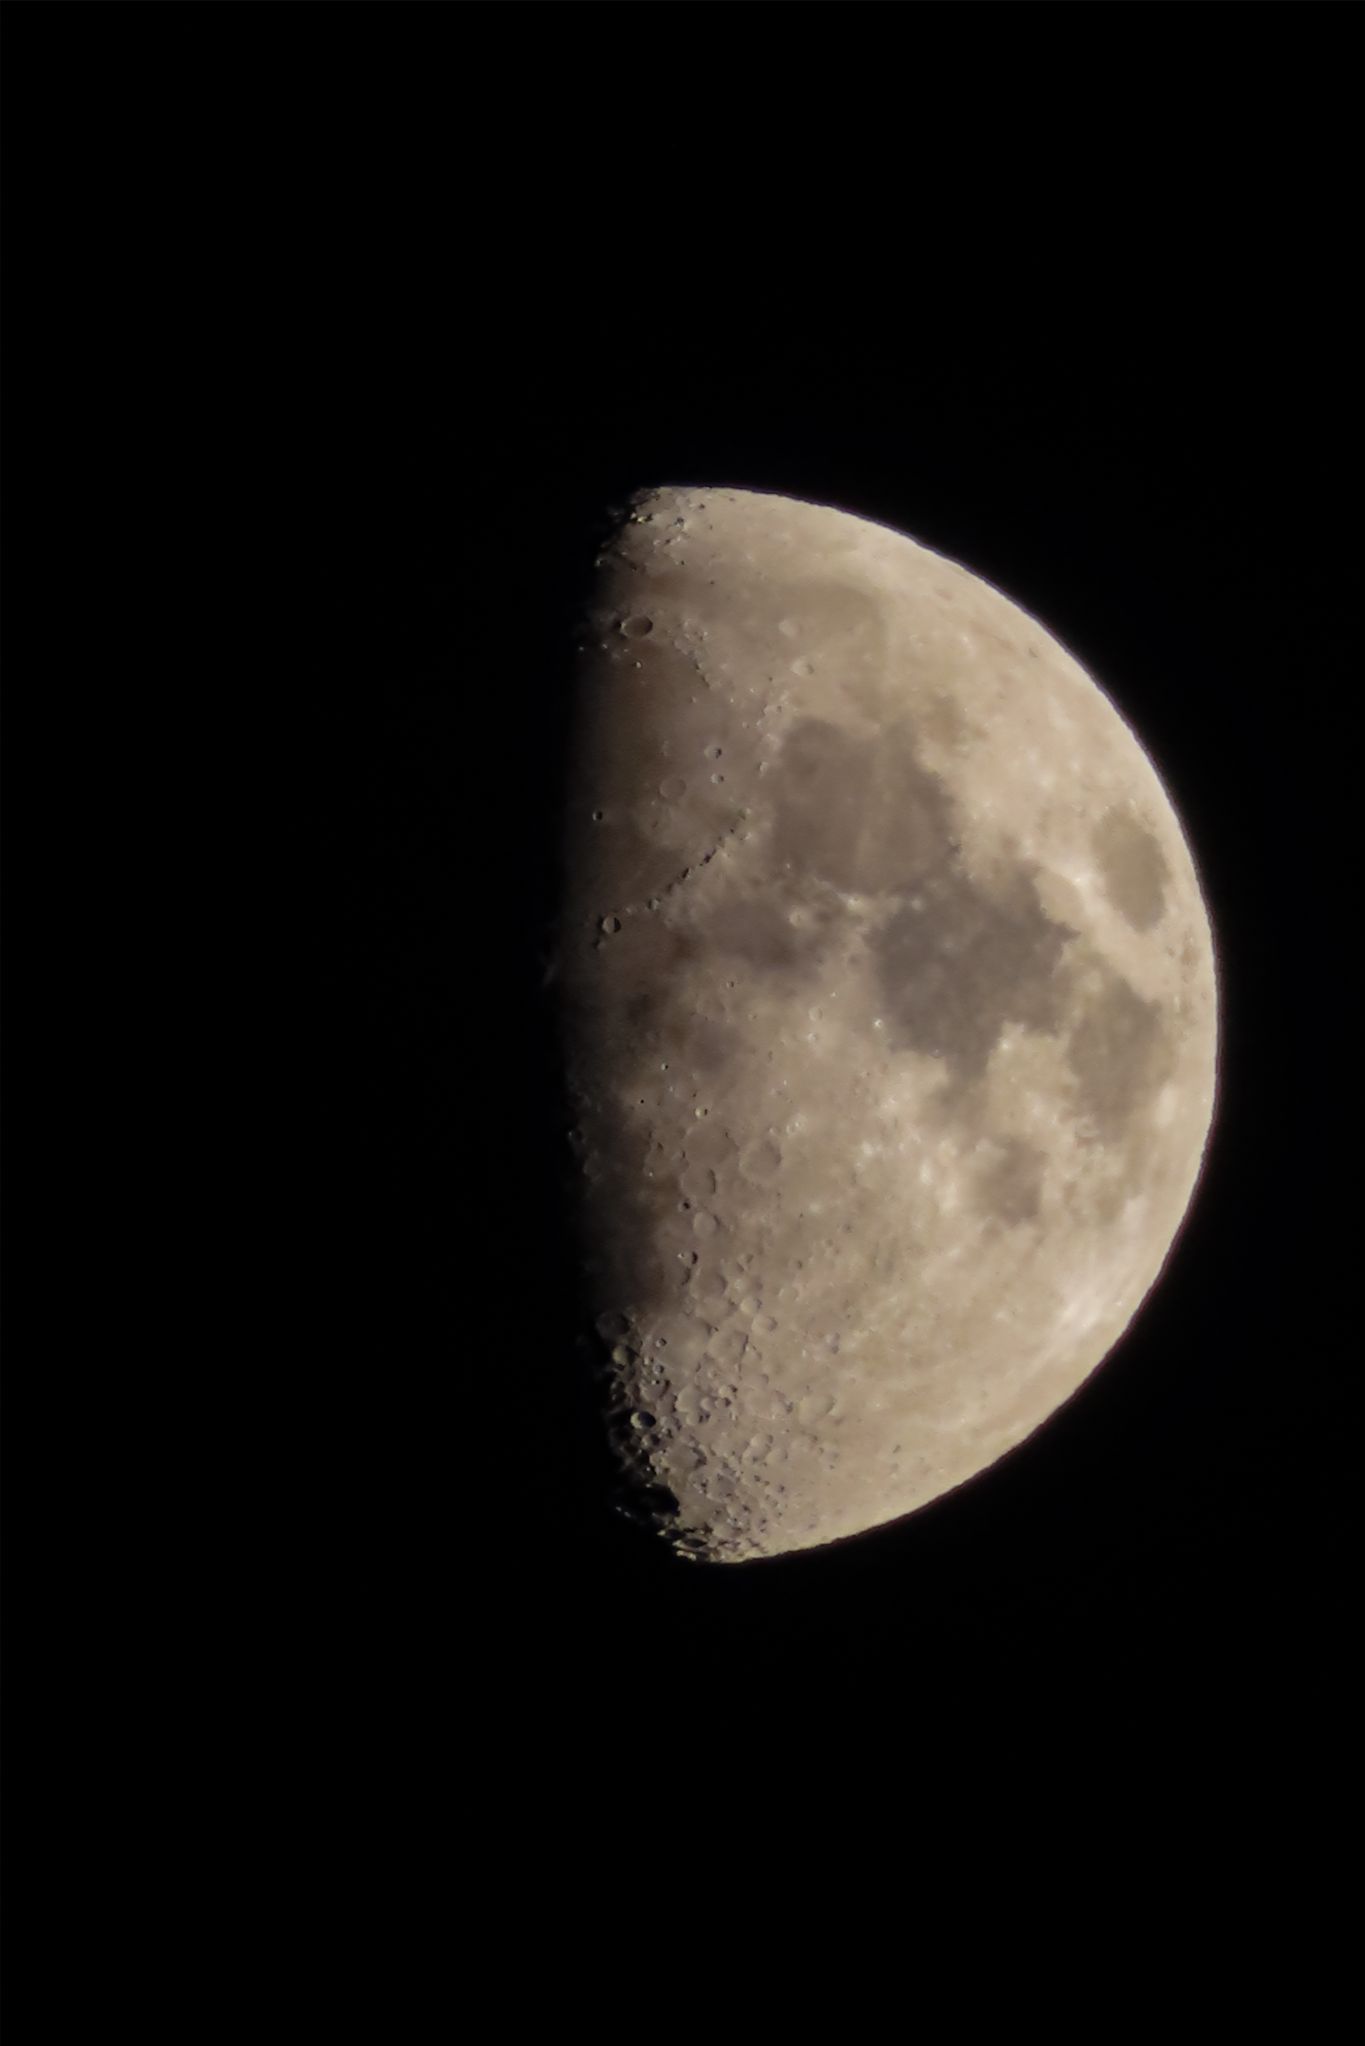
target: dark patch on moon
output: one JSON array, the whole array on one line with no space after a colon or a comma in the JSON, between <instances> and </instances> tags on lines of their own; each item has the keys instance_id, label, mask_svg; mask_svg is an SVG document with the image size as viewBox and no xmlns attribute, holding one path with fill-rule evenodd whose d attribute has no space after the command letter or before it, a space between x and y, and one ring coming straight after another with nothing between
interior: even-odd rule
<instances>
[{"instance_id":1,"label":"dark patch on moon","mask_svg":"<svg viewBox=\"0 0 1365 2046\"><path fill-rule=\"evenodd\" d=\"M1017 871L999 895L987 895L948 857L937 872L909 895L872 943L887 1012L900 1047L944 1058L957 1085L979 1078L1008 1022L1053 1035L1063 1027L1067 989L1057 970L1068 944L1079 934L1046 915L1028 872Z\"/></svg>"},{"instance_id":2,"label":"dark patch on moon","mask_svg":"<svg viewBox=\"0 0 1365 2046\"><path fill-rule=\"evenodd\" d=\"M748 964L765 971L789 969L803 965L809 950L782 911L772 902L756 899L732 901L711 912L705 924L705 938L720 951L737 955Z\"/></svg>"},{"instance_id":3,"label":"dark patch on moon","mask_svg":"<svg viewBox=\"0 0 1365 2046\"><path fill-rule=\"evenodd\" d=\"M744 1043L735 1030L715 1018L695 1016L683 1029L679 1046L681 1067L700 1077L711 1077L735 1065Z\"/></svg>"},{"instance_id":4,"label":"dark patch on moon","mask_svg":"<svg viewBox=\"0 0 1365 2046\"><path fill-rule=\"evenodd\" d=\"M1092 832L1091 843L1106 894L1114 907L1136 931L1149 931L1159 922L1165 911L1165 887L1171 873L1157 839L1127 811L1112 808L1099 819Z\"/></svg>"},{"instance_id":5,"label":"dark patch on moon","mask_svg":"<svg viewBox=\"0 0 1365 2046\"><path fill-rule=\"evenodd\" d=\"M921 716L922 729L927 737L946 747L954 747L963 744L969 737L976 736L977 728L970 724L956 703L945 694L934 697Z\"/></svg>"},{"instance_id":6,"label":"dark patch on moon","mask_svg":"<svg viewBox=\"0 0 1365 2046\"><path fill-rule=\"evenodd\" d=\"M1078 1104L1082 1114L1092 1122L1102 1142L1120 1139L1174 1068L1174 1053L1157 1003L1142 998L1123 977L1105 965L1101 990L1086 1004L1069 1037L1065 1056L1076 1081Z\"/></svg>"},{"instance_id":7,"label":"dark patch on moon","mask_svg":"<svg viewBox=\"0 0 1365 2046\"><path fill-rule=\"evenodd\" d=\"M1040 1211L1042 1183L1046 1164L1044 1155L1038 1147L1018 1138L998 1139L999 1154L982 1174L977 1186L978 1200L988 1215L1010 1227L1036 1219Z\"/></svg>"},{"instance_id":8,"label":"dark patch on moon","mask_svg":"<svg viewBox=\"0 0 1365 2046\"><path fill-rule=\"evenodd\" d=\"M781 755L774 847L777 863L792 875L812 875L846 891L861 893L892 892L910 886L941 864L950 847L951 798L940 777L926 770L916 758L910 729L905 723L878 737L862 737L820 719L806 718L792 726Z\"/></svg>"}]
</instances>

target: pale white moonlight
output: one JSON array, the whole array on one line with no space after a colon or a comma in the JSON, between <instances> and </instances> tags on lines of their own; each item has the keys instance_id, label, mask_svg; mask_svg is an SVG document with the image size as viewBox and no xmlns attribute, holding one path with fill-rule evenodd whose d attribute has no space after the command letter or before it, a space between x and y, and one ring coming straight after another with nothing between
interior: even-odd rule
<instances>
[{"instance_id":1,"label":"pale white moonlight","mask_svg":"<svg viewBox=\"0 0 1365 2046\"><path fill-rule=\"evenodd\" d=\"M601 558L584 657L566 836L568 882L560 966L592 1310L613 1362L610 1425L628 1466L672 1501L658 1525L686 1554L736 1562L821 1545L910 1513L993 1464L1071 1397L1123 1333L1163 1266L1197 1182L1214 1104L1217 1023L1213 942L1190 851L1153 766L1110 700L1038 622L973 574L896 533L834 509L746 491L663 488L643 496Z\"/></svg>"}]
</instances>

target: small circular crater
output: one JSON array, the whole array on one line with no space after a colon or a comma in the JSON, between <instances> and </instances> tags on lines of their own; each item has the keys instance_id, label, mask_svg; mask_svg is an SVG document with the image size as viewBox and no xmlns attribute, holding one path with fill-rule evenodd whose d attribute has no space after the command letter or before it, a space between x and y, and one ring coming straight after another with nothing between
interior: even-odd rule
<instances>
[{"instance_id":1,"label":"small circular crater","mask_svg":"<svg viewBox=\"0 0 1365 2046\"><path fill-rule=\"evenodd\" d=\"M623 621L620 628L624 637L637 640L648 636L653 630L653 620L644 616L633 616Z\"/></svg>"},{"instance_id":2,"label":"small circular crater","mask_svg":"<svg viewBox=\"0 0 1365 2046\"><path fill-rule=\"evenodd\" d=\"M769 1182L776 1177L783 1161L780 1147L771 1138L763 1137L748 1145L740 1157L740 1169L746 1178L760 1184Z\"/></svg>"},{"instance_id":3,"label":"small circular crater","mask_svg":"<svg viewBox=\"0 0 1365 2046\"><path fill-rule=\"evenodd\" d=\"M832 1397L824 1394L808 1394L798 1403L796 1411L797 1420L805 1427L827 1417L833 1408L835 1403Z\"/></svg>"},{"instance_id":4,"label":"small circular crater","mask_svg":"<svg viewBox=\"0 0 1365 2046\"><path fill-rule=\"evenodd\" d=\"M744 1329L732 1323L717 1334L710 1346L710 1352L715 1361L723 1366L733 1366L739 1363L747 1347L748 1337Z\"/></svg>"},{"instance_id":5,"label":"small circular crater","mask_svg":"<svg viewBox=\"0 0 1365 2046\"><path fill-rule=\"evenodd\" d=\"M683 1193L693 1200L704 1200L715 1194L717 1184L716 1175L712 1169L704 1165L692 1164L683 1174L681 1184Z\"/></svg>"}]
</instances>

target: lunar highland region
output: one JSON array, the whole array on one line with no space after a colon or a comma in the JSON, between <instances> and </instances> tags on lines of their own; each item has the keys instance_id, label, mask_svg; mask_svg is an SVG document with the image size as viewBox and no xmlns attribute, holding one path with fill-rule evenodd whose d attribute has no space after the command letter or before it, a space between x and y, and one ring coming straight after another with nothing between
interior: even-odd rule
<instances>
[{"instance_id":1,"label":"lunar highland region","mask_svg":"<svg viewBox=\"0 0 1365 2046\"><path fill-rule=\"evenodd\" d=\"M986 1470L1072 1397L1122 1336L1163 1267L1197 1184L1215 1102L1217 1011L1213 940L1189 847L1156 771L1110 699L1040 624L981 578L891 530L831 508L749 491L668 487L642 493L600 556L578 673L575 746L565 814L566 892L558 960L589 1305L610 1378L605 1421L648 1515L681 1555L736 1563L818 1546L903 1517Z\"/></svg>"}]
</instances>

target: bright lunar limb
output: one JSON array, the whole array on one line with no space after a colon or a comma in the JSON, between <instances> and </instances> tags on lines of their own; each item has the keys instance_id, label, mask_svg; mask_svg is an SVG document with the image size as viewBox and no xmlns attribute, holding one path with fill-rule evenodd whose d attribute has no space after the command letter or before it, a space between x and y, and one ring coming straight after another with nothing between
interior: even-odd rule
<instances>
[{"instance_id":1,"label":"bright lunar limb","mask_svg":"<svg viewBox=\"0 0 1365 2046\"><path fill-rule=\"evenodd\" d=\"M1188 846L1153 766L1111 702L1057 641L997 589L906 537L840 510L749 491L662 487L642 494L600 557L582 659L565 835L567 881L560 963L590 1301L610 1371L609 1427L661 1530L685 1555L734 1562L811 1548L904 1516L979 1473L1032 1433L1077 1390L1120 1338L1161 1270L1196 1186L1213 1111L1217 1031L1213 938Z\"/></svg>"}]
</instances>

